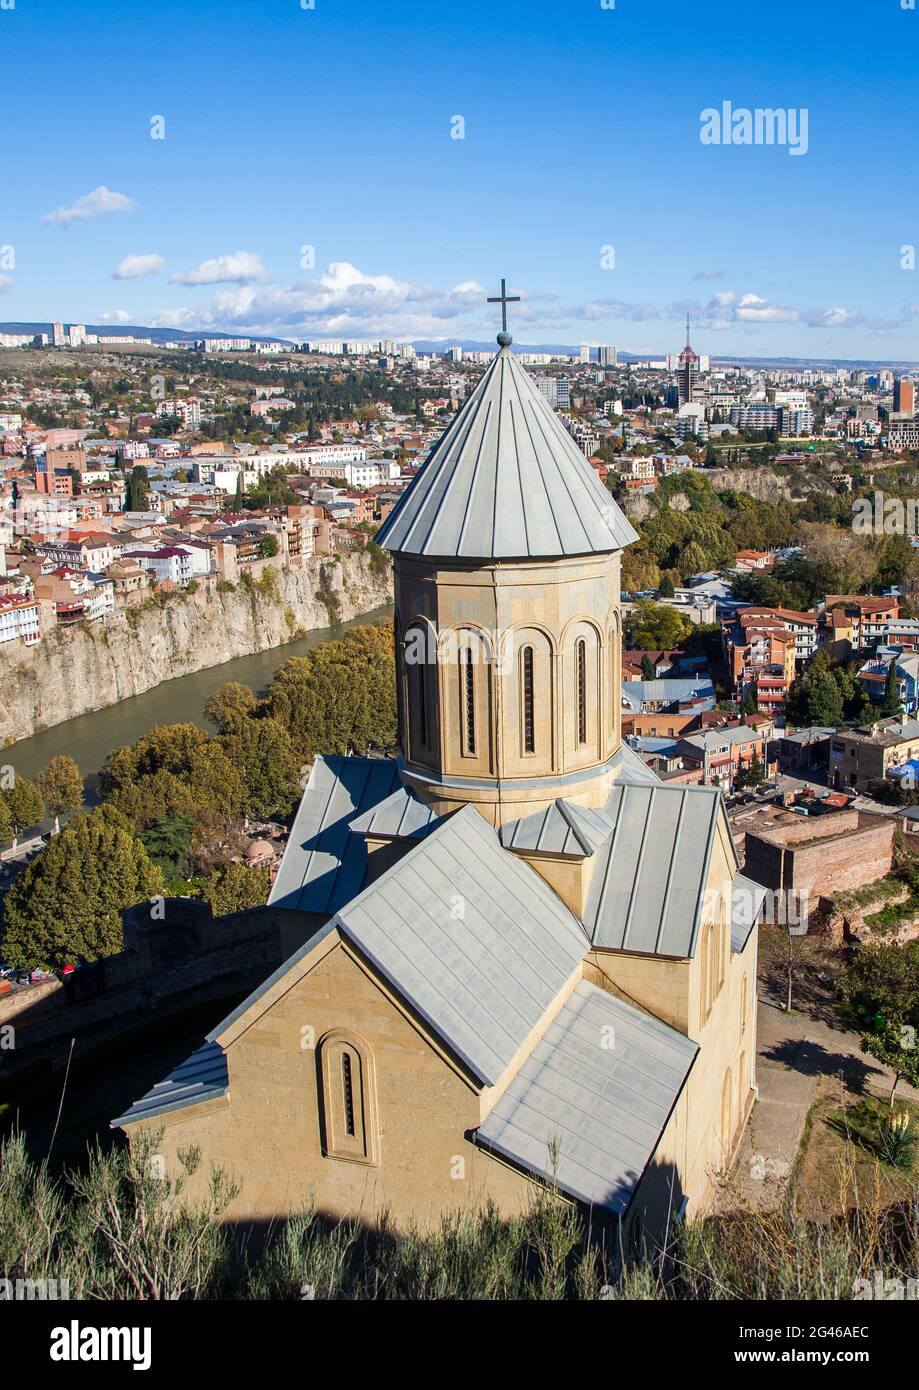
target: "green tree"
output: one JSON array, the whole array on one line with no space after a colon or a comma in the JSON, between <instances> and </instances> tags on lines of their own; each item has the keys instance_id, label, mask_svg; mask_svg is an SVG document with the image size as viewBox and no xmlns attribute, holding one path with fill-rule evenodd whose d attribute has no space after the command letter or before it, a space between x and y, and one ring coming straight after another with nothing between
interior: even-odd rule
<instances>
[{"instance_id":1,"label":"green tree","mask_svg":"<svg viewBox=\"0 0 919 1390\"><path fill-rule=\"evenodd\" d=\"M82 955L91 960L117 953L123 947L122 914L129 907L162 892L163 874L152 862L128 820L112 806L100 806L90 813L76 817L28 866L8 892L4 906L3 957L13 966L43 965L57 967Z\"/></svg>"},{"instance_id":2,"label":"green tree","mask_svg":"<svg viewBox=\"0 0 919 1390\"><path fill-rule=\"evenodd\" d=\"M641 666L642 678L645 681L651 681L656 678L655 669L649 654L646 651L642 656Z\"/></svg>"},{"instance_id":3,"label":"green tree","mask_svg":"<svg viewBox=\"0 0 919 1390\"><path fill-rule=\"evenodd\" d=\"M34 781L21 777L16 777L13 786L0 793L5 800L13 830L17 835L23 830L39 823L44 815L44 803L40 790Z\"/></svg>"},{"instance_id":4,"label":"green tree","mask_svg":"<svg viewBox=\"0 0 919 1390\"><path fill-rule=\"evenodd\" d=\"M902 708L898 684L897 658L892 658L889 663L885 679L884 694L881 709L882 714L889 716L900 714Z\"/></svg>"},{"instance_id":5,"label":"green tree","mask_svg":"<svg viewBox=\"0 0 919 1390\"><path fill-rule=\"evenodd\" d=\"M175 878L186 873L191 837L191 832L194 821L190 816L171 815L160 817L148 828L139 832L138 837L152 860L169 878Z\"/></svg>"},{"instance_id":6,"label":"green tree","mask_svg":"<svg viewBox=\"0 0 919 1390\"><path fill-rule=\"evenodd\" d=\"M266 697L266 711L287 730L297 757L303 762L317 753L343 753L393 745L396 737L396 715L393 638L391 627L362 626L350 630L344 638L315 648L303 657L290 658L276 673Z\"/></svg>"},{"instance_id":7,"label":"green tree","mask_svg":"<svg viewBox=\"0 0 919 1390\"><path fill-rule=\"evenodd\" d=\"M234 767L240 769L245 789L244 808L249 815L258 818L289 814L298 795L298 779L301 763L295 752L290 736L279 720L269 717L234 722L220 740L227 757Z\"/></svg>"},{"instance_id":8,"label":"green tree","mask_svg":"<svg viewBox=\"0 0 919 1390\"><path fill-rule=\"evenodd\" d=\"M919 1086L919 1052L916 1027L906 1021L906 1011L901 1007L894 1007L877 1021L876 1030L863 1035L860 1043L862 1050L893 1072L893 1081L889 1097L889 1106L893 1109L898 1085L901 1080L905 1080L914 1087Z\"/></svg>"},{"instance_id":9,"label":"green tree","mask_svg":"<svg viewBox=\"0 0 919 1390\"><path fill-rule=\"evenodd\" d=\"M266 902L270 888L270 875L267 868L259 867L253 868L240 863L235 863L215 872L205 883L202 896L210 904L213 915L219 917L262 905Z\"/></svg>"},{"instance_id":10,"label":"green tree","mask_svg":"<svg viewBox=\"0 0 919 1390\"><path fill-rule=\"evenodd\" d=\"M624 629L627 647L640 650L666 650L677 648L691 630L691 623L674 608L643 600L637 603L634 611L626 618Z\"/></svg>"},{"instance_id":11,"label":"green tree","mask_svg":"<svg viewBox=\"0 0 919 1390\"><path fill-rule=\"evenodd\" d=\"M4 795L0 792L0 841L5 840L11 837L13 828L12 817L5 799Z\"/></svg>"},{"instance_id":12,"label":"green tree","mask_svg":"<svg viewBox=\"0 0 919 1390\"><path fill-rule=\"evenodd\" d=\"M756 682L748 682L744 688L740 709L742 715L754 714L758 712Z\"/></svg>"},{"instance_id":13,"label":"green tree","mask_svg":"<svg viewBox=\"0 0 919 1390\"><path fill-rule=\"evenodd\" d=\"M125 510L136 512L143 512L147 510L147 493L148 473L146 467L142 465L135 465L130 472L127 482Z\"/></svg>"},{"instance_id":14,"label":"green tree","mask_svg":"<svg viewBox=\"0 0 919 1390\"><path fill-rule=\"evenodd\" d=\"M260 548L263 556L269 558L277 556L279 552L279 543L276 536L269 533L262 537L260 544Z\"/></svg>"},{"instance_id":15,"label":"green tree","mask_svg":"<svg viewBox=\"0 0 919 1390\"><path fill-rule=\"evenodd\" d=\"M137 828L147 828L159 816L173 814L194 814L198 808L233 817L241 814L245 798L245 788L241 771L228 758L219 741L210 739L207 733L193 723L154 726L141 739L110 754L100 774L100 788L105 799L118 807L133 819Z\"/></svg>"},{"instance_id":16,"label":"green tree","mask_svg":"<svg viewBox=\"0 0 919 1390\"><path fill-rule=\"evenodd\" d=\"M811 669L799 683L789 703L789 715L793 722L801 726L837 727L844 718L843 700L839 684L831 672L824 665L818 665L819 658L814 661Z\"/></svg>"},{"instance_id":17,"label":"green tree","mask_svg":"<svg viewBox=\"0 0 919 1390\"><path fill-rule=\"evenodd\" d=\"M52 757L47 765L37 776L36 785L44 801L47 813L54 817L56 833L59 829L59 818L64 813L77 810L83 805L84 793L83 781L78 765L70 755L57 755Z\"/></svg>"},{"instance_id":18,"label":"green tree","mask_svg":"<svg viewBox=\"0 0 919 1390\"><path fill-rule=\"evenodd\" d=\"M226 733L234 725L251 717L257 709L257 699L252 689L243 683L234 681L225 684L217 689L207 700L204 707L205 718L217 727L219 733Z\"/></svg>"}]
</instances>

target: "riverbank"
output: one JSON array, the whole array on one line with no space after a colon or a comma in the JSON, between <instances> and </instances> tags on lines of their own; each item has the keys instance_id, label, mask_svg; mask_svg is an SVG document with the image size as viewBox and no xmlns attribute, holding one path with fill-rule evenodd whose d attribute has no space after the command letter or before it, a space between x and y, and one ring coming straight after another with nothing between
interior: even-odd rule
<instances>
[{"instance_id":1,"label":"riverbank","mask_svg":"<svg viewBox=\"0 0 919 1390\"><path fill-rule=\"evenodd\" d=\"M332 629L383 607L391 601L391 572L380 568L366 552L312 559L299 569L267 569L258 581L170 595L163 600L117 613L102 622L55 630L34 647L0 650L0 743L17 746L14 760L22 775L29 775L20 756L26 746L66 723L65 748L82 762L83 746L70 722L97 711L122 708L122 702L215 667L234 667L237 660L287 647L311 633L332 635ZM212 686L244 677L228 669ZM164 705L157 701L160 712L146 723L165 722ZM176 711L174 718L193 717ZM164 704L175 704L167 695Z\"/></svg>"}]
</instances>

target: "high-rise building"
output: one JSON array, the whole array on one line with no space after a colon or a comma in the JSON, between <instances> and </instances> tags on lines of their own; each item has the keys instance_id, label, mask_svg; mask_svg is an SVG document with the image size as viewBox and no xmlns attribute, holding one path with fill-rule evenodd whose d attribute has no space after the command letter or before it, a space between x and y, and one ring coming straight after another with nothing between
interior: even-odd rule
<instances>
[{"instance_id":1,"label":"high-rise building","mask_svg":"<svg viewBox=\"0 0 919 1390\"><path fill-rule=\"evenodd\" d=\"M911 417L915 415L915 383L907 378L900 378L894 381L893 408L894 413Z\"/></svg>"},{"instance_id":2,"label":"high-rise building","mask_svg":"<svg viewBox=\"0 0 919 1390\"><path fill-rule=\"evenodd\" d=\"M540 394L554 407L561 409L568 409L570 405L569 380L565 377L534 376L533 381Z\"/></svg>"},{"instance_id":3,"label":"high-rise building","mask_svg":"<svg viewBox=\"0 0 919 1390\"><path fill-rule=\"evenodd\" d=\"M693 400L698 370L699 359L690 344L690 326L689 315L687 315L687 339L686 344L679 357L679 364L678 371L679 375L678 388L680 405L690 404Z\"/></svg>"},{"instance_id":4,"label":"high-rise building","mask_svg":"<svg viewBox=\"0 0 919 1390\"><path fill-rule=\"evenodd\" d=\"M67 337L62 323L57 322L52 324L52 342L54 346L65 346L67 342Z\"/></svg>"},{"instance_id":5,"label":"high-rise building","mask_svg":"<svg viewBox=\"0 0 919 1390\"><path fill-rule=\"evenodd\" d=\"M588 344L580 344L579 349L579 364L585 364L590 362L590 349Z\"/></svg>"},{"instance_id":6,"label":"high-rise building","mask_svg":"<svg viewBox=\"0 0 919 1390\"><path fill-rule=\"evenodd\" d=\"M609 346L600 346L598 349L598 362L601 367L617 367L617 351L615 347Z\"/></svg>"}]
</instances>

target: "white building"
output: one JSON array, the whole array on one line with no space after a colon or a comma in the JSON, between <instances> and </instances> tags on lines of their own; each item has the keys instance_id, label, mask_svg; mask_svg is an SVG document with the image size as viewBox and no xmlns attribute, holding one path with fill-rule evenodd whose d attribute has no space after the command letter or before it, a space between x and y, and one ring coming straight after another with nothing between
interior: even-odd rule
<instances>
[{"instance_id":1,"label":"white building","mask_svg":"<svg viewBox=\"0 0 919 1390\"><path fill-rule=\"evenodd\" d=\"M349 489L359 489L376 487L399 478L401 471L399 465L393 460L375 459L358 462L341 462L333 461L311 465L309 471L311 477L318 479L341 479Z\"/></svg>"},{"instance_id":2,"label":"white building","mask_svg":"<svg viewBox=\"0 0 919 1390\"><path fill-rule=\"evenodd\" d=\"M135 560L160 583L169 582L181 587L186 586L192 576L192 559L187 550L174 546L158 549L126 547L125 553Z\"/></svg>"},{"instance_id":3,"label":"white building","mask_svg":"<svg viewBox=\"0 0 919 1390\"><path fill-rule=\"evenodd\" d=\"M0 598L0 644L19 638L31 645L40 640L41 635L40 618L40 606L38 600L26 598Z\"/></svg>"}]
</instances>

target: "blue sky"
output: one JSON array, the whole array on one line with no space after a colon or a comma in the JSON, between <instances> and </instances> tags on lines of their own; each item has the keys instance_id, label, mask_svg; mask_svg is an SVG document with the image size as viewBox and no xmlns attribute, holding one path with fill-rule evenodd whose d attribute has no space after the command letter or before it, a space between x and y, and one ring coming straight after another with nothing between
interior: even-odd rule
<instances>
[{"instance_id":1,"label":"blue sky","mask_svg":"<svg viewBox=\"0 0 919 1390\"><path fill-rule=\"evenodd\" d=\"M0 10L0 51L4 55L4 195L0 209L0 246L14 248L0 274L0 319L124 322L322 337L491 338L496 319L483 300L504 274L526 301L510 310L517 341L610 343L637 352L677 350L687 307L693 312L695 347L714 354L919 358L919 272L901 268L901 246L919 243L919 200L913 169L919 10L902 10L903 0L616 0L612 10L597 0L399 0L319 0L307 11L296 0L127 6L15 0L15 10ZM737 108L807 108L808 149L801 157L780 146L701 144L700 113L725 101ZM165 140L149 138L154 116L165 118ZM465 139L450 138L455 116L465 119ZM615 269L600 265L607 246L614 247Z\"/></svg>"}]
</instances>

